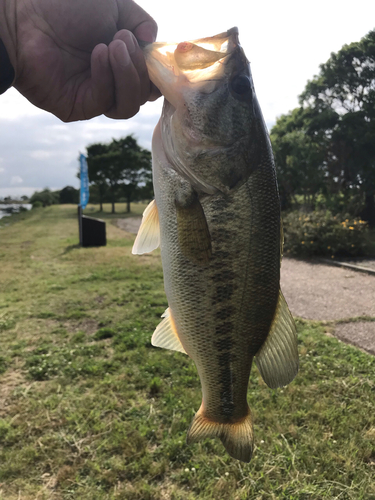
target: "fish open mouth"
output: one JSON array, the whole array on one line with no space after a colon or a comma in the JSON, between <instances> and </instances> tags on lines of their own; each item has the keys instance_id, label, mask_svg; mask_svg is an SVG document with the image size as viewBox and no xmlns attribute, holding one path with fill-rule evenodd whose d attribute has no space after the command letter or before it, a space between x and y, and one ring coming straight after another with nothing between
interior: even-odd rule
<instances>
[{"instance_id":1,"label":"fish open mouth","mask_svg":"<svg viewBox=\"0 0 375 500\"><path fill-rule=\"evenodd\" d=\"M164 95L163 88L163 81L169 81L177 78L192 84L202 82L220 80L226 72L226 67L232 55L240 50L243 54L243 52L239 44L238 33L238 28L234 27L226 32L210 37L194 40L185 41L176 43L166 43L158 42L144 46L144 52L151 80L158 86Z\"/></svg>"}]
</instances>

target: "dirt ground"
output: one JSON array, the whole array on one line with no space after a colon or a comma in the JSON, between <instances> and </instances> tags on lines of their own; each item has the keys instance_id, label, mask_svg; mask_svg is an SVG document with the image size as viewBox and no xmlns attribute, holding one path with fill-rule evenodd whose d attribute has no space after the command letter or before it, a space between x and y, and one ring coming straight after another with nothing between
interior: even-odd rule
<instances>
[{"instance_id":1,"label":"dirt ground","mask_svg":"<svg viewBox=\"0 0 375 500\"><path fill-rule=\"evenodd\" d=\"M288 258L284 258L281 270L281 287L290 309L293 315L306 319L332 321L334 335L345 342L352 344L375 355L375 321L369 321L370 317L375 319L375 275L368 274L333 266ZM117 223L120 228L128 232L136 234L142 218L119 219ZM359 265L369 265L363 262Z\"/></svg>"}]
</instances>

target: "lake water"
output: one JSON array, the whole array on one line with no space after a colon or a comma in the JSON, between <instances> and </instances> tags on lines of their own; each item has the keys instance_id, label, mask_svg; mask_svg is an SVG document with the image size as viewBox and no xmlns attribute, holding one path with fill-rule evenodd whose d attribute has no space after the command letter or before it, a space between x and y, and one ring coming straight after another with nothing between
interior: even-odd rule
<instances>
[{"instance_id":1,"label":"lake water","mask_svg":"<svg viewBox=\"0 0 375 500\"><path fill-rule=\"evenodd\" d=\"M13 213L17 213L19 212L21 207L26 208L24 209L29 210L33 207L32 206L31 204L0 204L0 219L4 217L9 216Z\"/></svg>"}]
</instances>

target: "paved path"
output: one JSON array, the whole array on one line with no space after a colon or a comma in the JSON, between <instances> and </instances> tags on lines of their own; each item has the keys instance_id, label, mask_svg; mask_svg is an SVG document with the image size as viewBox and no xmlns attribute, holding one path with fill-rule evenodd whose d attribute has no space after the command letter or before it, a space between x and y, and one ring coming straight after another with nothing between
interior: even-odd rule
<instances>
[{"instance_id":1,"label":"paved path","mask_svg":"<svg viewBox=\"0 0 375 500\"><path fill-rule=\"evenodd\" d=\"M346 269L317 263L311 263L284 257L281 269L281 286L286 299L293 314L306 319L323 320L334 320L364 316L375 316L375 276Z\"/></svg>"},{"instance_id":2,"label":"paved path","mask_svg":"<svg viewBox=\"0 0 375 500\"><path fill-rule=\"evenodd\" d=\"M323 320L347 320L365 316L375 318L375 275L350 270L343 268L316 263L311 263L284 257L281 272L281 284L284 295L293 314L306 319ZM346 321L335 323L334 328L334 335L343 341L361 348L375 356L375 321Z\"/></svg>"},{"instance_id":3,"label":"paved path","mask_svg":"<svg viewBox=\"0 0 375 500\"><path fill-rule=\"evenodd\" d=\"M375 355L375 321L347 321L361 317L375 317L375 276L338 267L317 263L313 263L284 257L281 272L281 284L284 295L293 314L305 319L334 321L347 320L334 324L334 334L343 341L357 346ZM118 226L128 232L137 233L142 218L118 219Z\"/></svg>"}]
</instances>

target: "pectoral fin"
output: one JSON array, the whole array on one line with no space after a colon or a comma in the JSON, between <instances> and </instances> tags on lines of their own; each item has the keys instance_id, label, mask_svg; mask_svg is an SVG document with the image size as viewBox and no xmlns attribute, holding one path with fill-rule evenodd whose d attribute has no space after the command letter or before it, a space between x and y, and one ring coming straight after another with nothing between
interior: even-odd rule
<instances>
[{"instance_id":1,"label":"pectoral fin","mask_svg":"<svg viewBox=\"0 0 375 500\"><path fill-rule=\"evenodd\" d=\"M177 226L179 244L181 251L185 256L189 260L197 265L204 266L208 264L210 260L212 252L211 243L211 238L206 218L201 204L196 193L192 191L188 195L180 193L176 200Z\"/></svg>"},{"instance_id":2,"label":"pectoral fin","mask_svg":"<svg viewBox=\"0 0 375 500\"><path fill-rule=\"evenodd\" d=\"M169 307L162 315L163 321L159 324L154 332L150 343L154 346L177 351L187 354L179 339L172 317L170 313Z\"/></svg>"},{"instance_id":3,"label":"pectoral fin","mask_svg":"<svg viewBox=\"0 0 375 500\"><path fill-rule=\"evenodd\" d=\"M146 208L143 214L142 222L132 249L132 254L142 254L151 252L159 246L160 242L160 231L158 210L154 199Z\"/></svg>"},{"instance_id":4,"label":"pectoral fin","mask_svg":"<svg viewBox=\"0 0 375 500\"><path fill-rule=\"evenodd\" d=\"M293 380L298 371L299 364L298 357L297 336L295 323L280 289L279 298L275 315L271 328L266 340L256 356L256 363L263 379L270 388L275 388L287 385Z\"/></svg>"}]
</instances>

